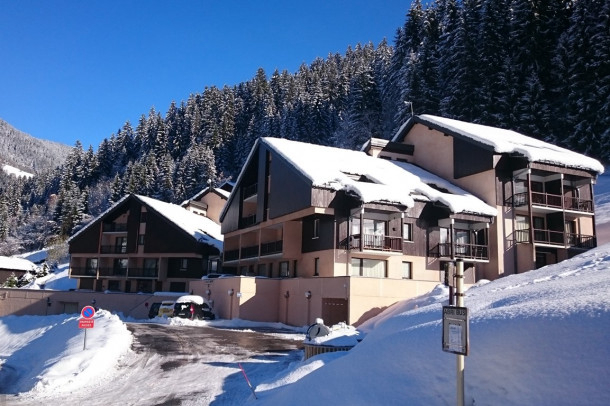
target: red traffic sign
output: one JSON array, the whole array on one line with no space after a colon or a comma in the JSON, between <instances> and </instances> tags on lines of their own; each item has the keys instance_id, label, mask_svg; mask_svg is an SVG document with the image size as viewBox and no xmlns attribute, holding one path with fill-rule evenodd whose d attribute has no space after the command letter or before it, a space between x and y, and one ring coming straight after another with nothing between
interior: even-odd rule
<instances>
[{"instance_id":1,"label":"red traffic sign","mask_svg":"<svg viewBox=\"0 0 610 406\"><path fill-rule=\"evenodd\" d=\"M94 320L92 319L80 319L79 322L79 328L83 329L92 328L94 327Z\"/></svg>"},{"instance_id":2,"label":"red traffic sign","mask_svg":"<svg viewBox=\"0 0 610 406\"><path fill-rule=\"evenodd\" d=\"M95 314L95 309L91 306L84 306L81 312L81 316L86 319L92 319Z\"/></svg>"}]
</instances>

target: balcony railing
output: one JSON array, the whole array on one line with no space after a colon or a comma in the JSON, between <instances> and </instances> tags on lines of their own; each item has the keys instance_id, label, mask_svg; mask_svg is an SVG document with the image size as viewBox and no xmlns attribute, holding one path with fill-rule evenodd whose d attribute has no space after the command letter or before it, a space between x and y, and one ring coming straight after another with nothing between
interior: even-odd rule
<instances>
[{"instance_id":1,"label":"balcony railing","mask_svg":"<svg viewBox=\"0 0 610 406\"><path fill-rule=\"evenodd\" d=\"M127 230L127 224L125 223L104 223L103 226L103 232L126 232Z\"/></svg>"},{"instance_id":2,"label":"balcony railing","mask_svg":"<svg viewBox=\"0 0 610 406\"><path fill-rule=\"evenodd\" d=\"M99 276L110 277L126 277L127 273L127 269L125 268L99 268Z\"/></svg>"},{"instance_id":3,"label":"balcony railing","mask_svg":"<svg viewBox=\"0 0 610 406\"><path fill-rule=\"evenodd\" d=\"M158 276L158 269L150 268L134 268L130 267L127 271L127 277L130 278L157 278Z\"/></svg>"},{"instance_id":4,"label":"balcony railing","mask_svg":"<svg viewBox=\"0 0 610 406\"><path fill-rule=\"evenodd\" d=\"M239 258L239 254L240 250L238 249L234 249L236 250L229 250L224 252L224 256L223 260L226 262L227 261L231 261L238 260Z\"/></svg>"},{"instance_id":5,"label":"balcony railing","mask_svg":"<svg viewBox=\"0 0 610 406\"><path fill-rule=\"evenodd\" d=\"M252 214L254 215L251 215L243 217L239 220L239 224L240 228L244 228L256 224L256 214Z\"/></svg>"},{"instance_id":6,"label":"balcony railing","mask_svg":"<svg viewBox=\"0 0 610 406\"><path fill-rule=\"evenodd\" d=\"M489 260L489 253L487 245L456 243L454 247L454 254L456 258L479 260ZM438 257L440 258L445 257L449 258L452 256L451 251L451 243L440 243L430 250L430 256Z\"/></svg>"},{"instance_id":7,"label":"balcony railing","mask_svg":"<svg viewBox=\"0 0 610 406\"><path fill-rule=\"evenodd\" d=\"M558 195L536 192L532 192L532 204L538 206L550 207L554 208L593 213L593 201L591 200L572 197L563 197ZM505 204L509 206L513 205L516 207L528 205L529 198L528 200L529 192L524 192L522 193L517 193L506 200Z\"/></svg>"},{"instance_id":8,"label":"balcony railing","mask_svg":"<svg viewBox=\"0 0 610 406\"><path fill-rule=\"evenodd\" d=\"M595 236L577 234L575 233L567 233L560 231L540 229L534 229L534 242L536 243L580 248L585 249L595 248L597 244ZM530 243L530 232L527 228L523 230L516 230L515 233L516 242L525 243Z\"/></svg>"},{"instance_id":9,"label":"balcony railing","mask_svg":"<svg viewBox=\"0 0 610 406\"><path fill-rule=\"evenodd\" d=\"M588 200L577 198L571 197L567 197L564 199L565 209L570 210L586 212L593 213L593 200Z\"/></svg>"},{"instance_id":10,"label":"balcony railing","mask_svg":"<svg viewBox=\"0 0 610 406\"><path fill-rule=\"evenodd\" d=\"M81 276L96 277L97 275L97 270L93 268L81 267L72 267L71 270L71 276Z\"/></svg>"},{"instance_id":11,"label":"balcony railing","mask_svg":"<svg viewBox=\"0 0 610 406\"><path fill-rule=\"evenodd\" d=\"M257 245L255 246L242 247L240 251L242 259L247 258L251 258L260 256L259 255L259 246Z\"/></svg>"},{"instance_id":12,"label":"balcony railing","mask_svg":"<svg viewBox=\"0 0 610 406\"><path fill-rule=\"evenodd\" d=\"M260 254L261 256L270 255L274 254L281 253L283 249L283 240L279 240L277 241L265 243L262 243L260 247Z\"/></svg>"},{"instance_id":13,"label":"balcony railing","mask_svg":"<svg viewBox=\"0 0 610 406\"><path fill-rule=\"evenodd\" d=\"M100 253L105 254L126 254L127 252L127 246L121 245L102 245L100 248Z\"/></svg>"},{"instance_id":14,"label":"balcony railing","mask_svg":"<svg viewBox=\"0 0 610 406\"><path fill-rule=\"evenodd\" d=\"M388 251L393 252L402 252L402 237L397 237L384 235L364 234L355 234L350 237L349 242L346 241L341 245L346 247L347 249Z\"/></svg>"}]
</instances>

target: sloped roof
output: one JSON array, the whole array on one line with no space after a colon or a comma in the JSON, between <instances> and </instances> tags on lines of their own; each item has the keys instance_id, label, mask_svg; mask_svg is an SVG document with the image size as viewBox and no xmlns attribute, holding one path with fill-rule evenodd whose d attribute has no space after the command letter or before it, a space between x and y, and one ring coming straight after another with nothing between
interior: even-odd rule
<instances>
[{"instance_id":1,"label":"sloped roof","mask_svg":"<svg viewBox=\"0 0 610 406\"><path fill-rule=\"evenodd\" d=\"M193 213L182 207L174 204L163 202L159 200L144 196L133 194L125 196L104 212L98 216L75 234L67 241L69 242L77 236L124 202L127 199L132 196L181 229L196 240L216 248L221 252L223 248L223 236L220 230L220 226L209 218Z\"/></svg>"},{"instance_id":2,"label":"sloped roof","mask_svg":"<svg viewBox=\"0 0 610 406\"><path fill-rule=\"evenodd\" d=\"M15 270L20 271L24 271L28 272L36 269L36 265L32 262L26 259L21 258L13 257L0 256L0 269Z\"/></svg>"},{"instance_id":3,"label":"sloped roof","mask_svg":"<svg viewBox=\"0 0 610 406\"><path fill-rule=\"evenodd\" d=\"M135 195L138 199L158 213L163 216L197 240L217 248L222 252L222 246L223 236L221 232L220 225L208 218L191 212L180 206L158 200L148 197L139 195Z\"/></svg>"},{"instance_id":4,"label":"sloped roof","mask_svg":"<svg viewBox=\"0 0 610 406\"><path fill-rule=\"evenodd\" d=\"M499 154L518 154L526 158L531 162L547 163L559 166L587 170L600 174L604 172L604 166L598 161L589 157L513 131L441 117L430 115L419 115L413 117L402 126L391 141L401 141L414 124L419 123L447 134L476 143Z\"/></svg>"},{"instance_id":5,"label":"sloped roof","mask_svg":"<svg viewBox=\"0 0 610 406\"><path fill-rule=\"evenodd\" d=\"M261 142L265 144L289 162L297 170L312 182L312 186L337 191L341 190L359 197L364 203L382 202L413 207L415 199L443 203L454 213L470 213L491 216L497 216L497 210L464 190L424 170L413 165L373 157L363 152L316 145L276 138L261 138ZM442 192L430 186L431 184L445 189L449 192Z\"/></svg>"}]
</instances>

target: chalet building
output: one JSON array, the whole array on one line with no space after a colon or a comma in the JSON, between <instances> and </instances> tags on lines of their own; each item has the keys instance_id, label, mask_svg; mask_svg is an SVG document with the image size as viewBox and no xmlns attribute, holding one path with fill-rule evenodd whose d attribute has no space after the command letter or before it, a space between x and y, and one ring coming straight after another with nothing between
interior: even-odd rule
<instances>
[{"instance_id":1,"label":"chalet building","mask_svg":"<svg viewBox=\"0 0 610 406\"><path fill-rule=\"evenodd\" d=\"M363 152L314 145L274 138L260 138L253 148L220 217L224 239L223 268L239 275L275 278L325 278L330 285L332 277L357 278L361 293L360 302L350 301L357 294L349 291L355 280L337 294L321 297L323 315L329 308L343 309L338 321L359 319L375 302L381 308L408 296L408 292L424 293L444 279L439 270L445 269L452 257L464 258L470 263L489 261L490 243L488 231L497 214L496 209L462 189L433 174L406 162L380 159ZM435 256L429 256L428 238L433 233L436 239ZM371 301L371 288L379 286L380 279L387 287ZM391 285L401 286L398 293L390 295L387 289L397 289ZM453 230L458 237L449 237L446 230ZM426 289L409 289L424 284ZM470 235L463 238L461 229ZM474 283L474 274L470 273L470 279Z\"/></svg>"},{"instance_id":2,"label":"chalet building","mask_svg":"<svg viewBox=\"0 0 610 406\"><path fill-rule=\"evenodd\" d=\"M4 283L12 276L19 278L25 274L29 272L36 272L36 265L29 260L17 257L12 257L0 256L0 286Z\"/></svg>"},{"instance_id":3,"label":"chalet building","mask_svg":"<svg viewBox=\"0 0 610 406\"><path fill-rule=\"evenodd\" d=\"M597 176L605 170L598 161L574 152L511 131L428 115L415 116L404 125L388 145L400 145L400 150L407 153L399 155L391 149L377 148L373 154L382 158L399 158L419 166L468 191L496 209L498 214L489 229L489 261L477 264L477 278L495 279L503 275L518 273L561 261L596 246L593 189ZM473 233L463 232L457 223L452 225L454 237L461 243L472 244ZM438 251L437 257L452 259L448 252ZM436 242L431 232L430 241Z\"/></svg>"},{"instance_id":4,"label":"chalet building","mask_svg":"<svg viewBox=\"0 0 610 406\"><path fill-rule=\"evenodd\" d=\"M391 141L372 139L358 152L274 138L260 138L253 147L220 216L222 233L224 237L223 270L256 278L217 282L217 286L227 289L216 298L231 307L225 316L302 325L312 321L312 312L330 324L340 321L357 324L397 301L425 293L450 276L456 261L464 261L467 283L525 271L570 257L596 245L593 199L593 183L603 168L597 161L514 132L426 115L414 117L405 124ZM199 290L218 295L210 282Z\"/></svg>"},{"instance_id":5,"label":"chalet building","mask_svg":"<svg viewBox=\"0 0 610 406\"><path fill-rule=\"evenodd\" d=\"M202 215L209 218L220 225L220 214L229 197L234 185L234 183L226 181L217 187L207 187L188 200L184 201L181 206L190 211L196 214Z\"/></svg>"},{"instance_id":6,"label":"chalet building","mask_svg":"<svg viewBox=\"0 0 610 406\"><path fill-rule=\"evenodd\" d=\"M196 214L180 206L163 202L147 197L131 194L123 198L69 239L70 265L70 277L78 279L78 290L134 292L190 292L190 282L218 269L222 248L222 237L219 224L206 216Z\"/></svg>"}]
</instances>

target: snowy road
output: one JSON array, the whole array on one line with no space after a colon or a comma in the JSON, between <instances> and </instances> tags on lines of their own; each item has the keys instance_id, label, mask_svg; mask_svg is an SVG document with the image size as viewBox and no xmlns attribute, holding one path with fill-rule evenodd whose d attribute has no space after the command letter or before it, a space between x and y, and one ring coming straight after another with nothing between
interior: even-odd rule
<instances>
[{"instance_id":1,"label":"snowy road","mask_svg":"<svg viewBox=\"0 0 610 406\"><path fill-rule=\"evenodd\" d=\"M134 337L132 351L120 360L118 368L100 381L74 393L58 393L43 397L29 398L25 395L0 397L0 405L14 405L25 406L45 404L95 405L241 405L252 395L239 368L238 363L242 365L252 383L256 385L257 377L268 377L287 368L288 364L302 359L302 334L286 333L271 333L221 329L199 326L176 326L160 324L132 323L127 325Z\"/></svg>"}]
</instances>

